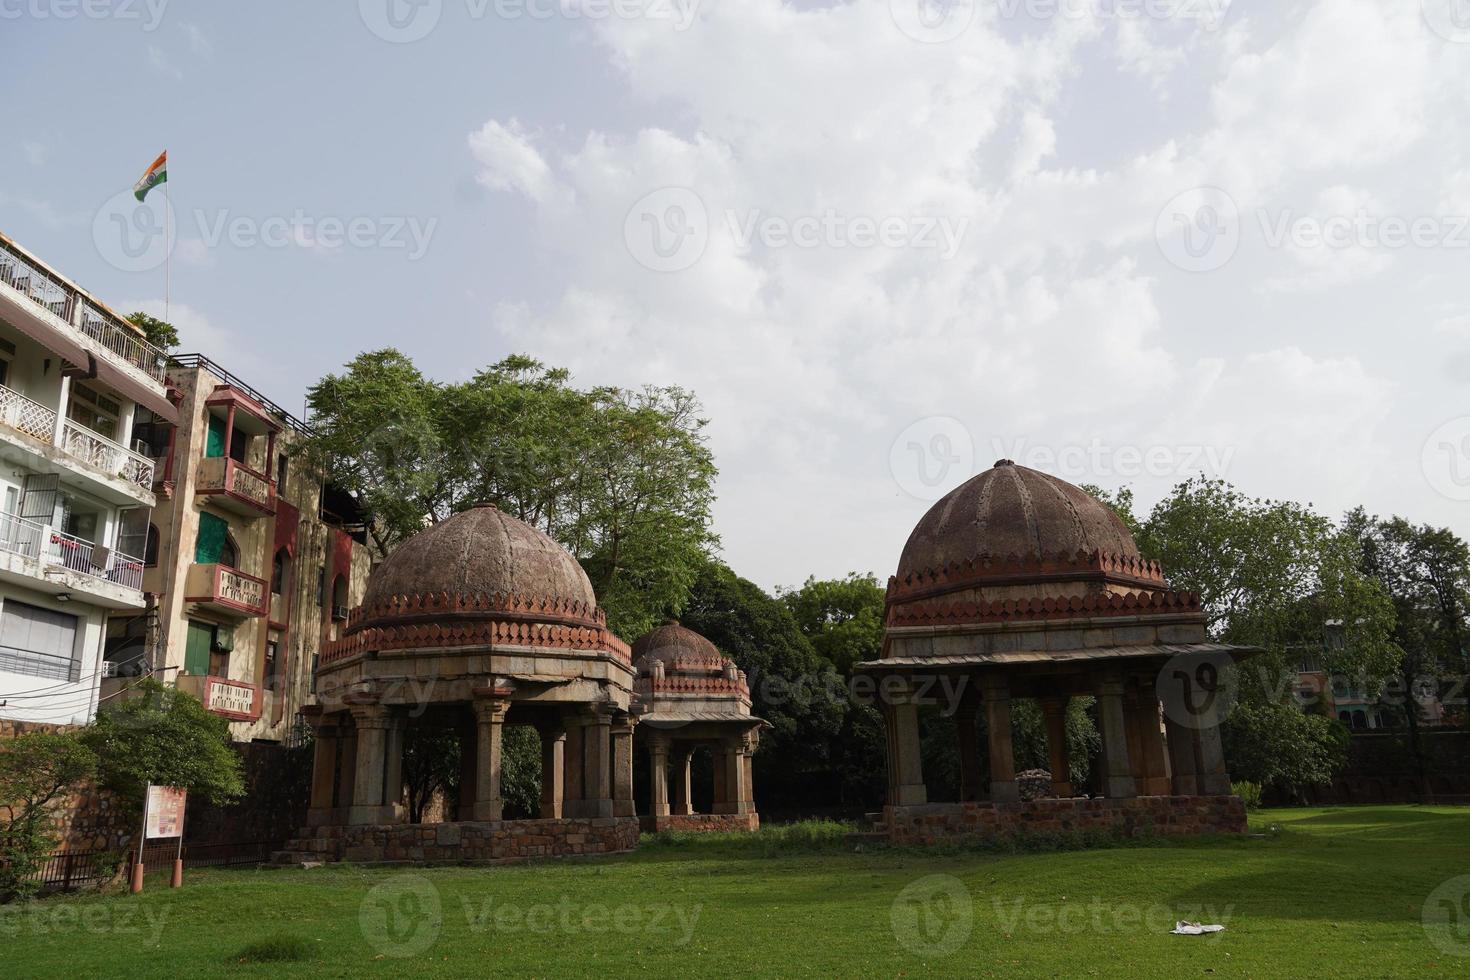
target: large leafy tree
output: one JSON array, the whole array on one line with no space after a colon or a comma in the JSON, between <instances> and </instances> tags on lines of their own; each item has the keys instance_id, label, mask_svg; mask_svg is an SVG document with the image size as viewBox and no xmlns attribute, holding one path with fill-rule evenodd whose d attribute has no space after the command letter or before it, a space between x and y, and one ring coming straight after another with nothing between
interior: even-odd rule
<instances>
[{"instance_id":1,"label":"large leafy tree","mask_svg":"<svg viewBox=\"0 0 1470 980\"><path fill-rule=\"evenodd\" d=\"M681 616L683 624L708 638L746 673L752 690L753 711L773 726L764 732L757 760L756 790L764 800L779 800L786 806L819 806L839 798L833 767L833 750L848 707L844 678L812 648L786 604L712 559L701 564Z\"/></svg>"},{"instance_id":2,"label":"large leafy tree","mask_svg":"<svg viewBox=\"0 0 1470 980\"><path fill-rule=\"evenodd\" d=\"M507 358L458 385L426 378L403 353L390 349L358 355L341 375L329 375L308 392L313 421L312 455L336 483L353 495L369 516L372 539L381 555L426 525L441 521L471 502L485 499L560 540L583 562L613 628L627 639L639 635L685 599L698 565L715 541L709 527L715 468L703 434L705 424L697 398L679 387L576 389L566 372L521 356Z\"/></svg>"}]
</instances>

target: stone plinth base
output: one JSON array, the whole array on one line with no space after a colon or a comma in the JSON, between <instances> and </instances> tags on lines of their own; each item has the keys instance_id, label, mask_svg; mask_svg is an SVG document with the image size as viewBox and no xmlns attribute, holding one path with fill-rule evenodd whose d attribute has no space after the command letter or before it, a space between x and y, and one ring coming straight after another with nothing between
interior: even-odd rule
<instances>
[{"instance_id":1,"label":"stone plinth base","mask_svg":"<svg viewBox=\"0 0 1470 980\"><path fill-rule=\"evenodd\" d=\"M595 818L543 819L448 823L421 825L409 824L311 827L277 856L278 863L293 864L314 861L344 861L368 863L406 862L423 864L512 861L558 856L624 853L636 848L640 830L636 817L601 817Z\"/></svg>"},{"instance_id":2,"label":"stone plinth base","mask_svg":"<svg viewBox=\"0 0 1470 980\"><path fill-rule=\"evenodd\" d=\"M698 814L655 816L644 816L640 818L642 831L650 833L665 831L725 832L730 831L753 831L759 829L759 815L755 811L745 814Z\"/></svg>"},{"instance_id":3,"label":"stone plinth base","mask_svg":"<svg viewBox=\"0 0 1470 980\"><path fill-rule=\"evenodd\" d=\"M1044 799L1015 803L970 802L885 807L882 830L894 844L925 844L970 840L978 842L1017 836L1107 832L1127 837L1166 836L1245 832L1247 824L1244 803L1236 796L1183 797L1163 796L1126 799Z\"/></svg>"}]
</instances>

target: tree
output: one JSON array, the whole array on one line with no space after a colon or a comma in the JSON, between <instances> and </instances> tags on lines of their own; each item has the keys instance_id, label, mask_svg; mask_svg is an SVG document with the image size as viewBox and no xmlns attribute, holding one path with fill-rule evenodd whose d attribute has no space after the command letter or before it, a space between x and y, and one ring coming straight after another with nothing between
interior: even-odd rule
<instances>
[{"instance_id":1,"label":"tree","mask_svg":"<svg viewBox=\"0 0 1470 980\"><path fill-rule=\"evenodd\" d=\"M138 310L126 318L143 331L148 342L154 346L166 352L171 352L180 345L180 337L174 325Z\"/></svg>"},{"instance_id":2,"label":"tree","mask_svg":"<svg viewBox=\"0 0 1470 980\"><path fill-rule=\"evenodd\" d=\"M232 749L227 720L207 710L196 697L148 677L134 684L127 697L99 714L94 723L82 731L81 740L97 755L102 785L135 811L141 813L148 784L180 787L217 805L244 795L239 756Z\"/></svg>"},{"instance_id":3,"label":"tree","mask_svg":"<svg viewBox=\"0 0 1470 980\"><path fill-rule=\"evenodd\" d=\"M762 733L757 765L756 789L765 799L779 799L788 805L817 806L842 797L833 770L835 740L849 705L844 678L814 651L786 604L712 559L701 565L680 618L684 625L704 636L746 672L751 688L754 713L774 726Z\"/></svg>"},{"instance_id":4,"label":"tree","mask_svg":"<svg viewBox=\"0 0 1470 980\"><path fill-rule=\"evenodd\" d=\"M878 658L881 651L884 632L885 592L874 575L853 572L841 579L820 581L810 576L799 590L781 592L779 596L791 611L799 627L812 645L816 653L845 675L849 674L854 664Z\"/></svg>"},{"instance_id":5,"label":"tree","mask_svg":"<svg viewBox=\"0 0 1470 980\"><path fill-rule=\"evenodd\" d=\"M425 810L437 793L447 803L458 795L460 771L460 742L457 733L449 729L416 725L408 728L405 732L402 769L410 823L422 823Z\"/></svg>"},{"instance_id":6,"label":"tree","mask_svg":"<svg viewBox=\"0 0 1470 980\"><path fill-rule=\"evenodd\" d=\"M1346 729L1336 720L1304 712L1289 703L1239 703L1222 723L1222 738L1233 778L1276 787L1298 802L1306 802L1310 788L1327 784L1346 763L1349 739Z\"/></svg>"},{"instance_id":7,"label":"tree","mask_svg":"<svg viewBox=\"0 0 1470 980\"><path fill-rule=\"evenodd\" d=\"M0 903L31 896L41 887L37 875L56 842L49 830L50 806L96 773L97 757L74 733L31 732L15 738L0 748L0 811L4 811L4 821L0 825Z\"/></svg>"},{"instance_id":8,"label":"tree","mask_svg":"<svg viewBox=\"0 0 1470 980\"><path fill-rule=\"evenodd\" d=\"M402 354L392 349L360 354L342 375L329 375L308 392L314 423L311 456L371 517L370 530L380 555L428 524L439 522L476 500L486 500L557 539L583 563L613 629L627 640L642 634L670 609L682 605L699 564L716 542L709 528L715 468L703 434L705 423L696 397L677 387L575 389L567 373L522 356L508 357L461 384L443 384L427 378Z\"/></svg>"}]
</instances>

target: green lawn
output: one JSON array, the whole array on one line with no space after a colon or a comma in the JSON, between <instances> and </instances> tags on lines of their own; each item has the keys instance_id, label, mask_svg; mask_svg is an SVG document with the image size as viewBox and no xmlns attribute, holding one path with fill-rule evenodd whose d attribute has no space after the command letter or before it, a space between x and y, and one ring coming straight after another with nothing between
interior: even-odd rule
<instances>
[{"instance_id":1,"label":"green lawn","mask_svg":"<svg viewBox=\"0 0 1470 980\"><path fill-rule=\"evenodd\" d=\"M1432 892L1444 915L1470 910L1470 864L1470 810L1442 807L1345 807L1264 812L1252 819L1252 830L1266 837L1150 844L1101 850L1006 855L853 849L841 843L802 845L765 832L755 839L646 842L635 856L501 868L257 870L198 871L176 892L151 879L144 895L50 899L25 908L0 908L0 977L176 976L726 976L734 974L872 976L1397 977L1470 976L1470 915L1440 937L1463 956L1440 950L1422 925L1421 913ZM1167 935L1175 916L1224 923L1225 933L1198 937Z\"/></svg>"}]
</instances>

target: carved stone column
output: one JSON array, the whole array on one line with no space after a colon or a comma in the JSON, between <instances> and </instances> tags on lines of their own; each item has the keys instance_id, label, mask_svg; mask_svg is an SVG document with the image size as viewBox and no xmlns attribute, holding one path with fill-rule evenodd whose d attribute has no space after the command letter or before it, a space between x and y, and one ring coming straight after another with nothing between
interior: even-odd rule
<instances>
[{"instance_id":1,"label":"carved stone column","mask_svg":"<svg viewBox=\"0 0 1470 980\"><path fill-rule=\"evenodd\" d=\"M912 687L907 682L897 683L885 676L878 686L885 723L889 776L888 805L920 805L927 802L927 792L923 781L918 718L918 707Z\"/></svg>"},{"instance_id":2,"label":"carved stone column","mask_svg":"<svg viewBox=\"0 0 1470 980\"><path fill-rule=\"evenodd\" d=\"M387 732L392 722L390 709L379 705L356 705L351 709L357 732L354 788L348 822L353 825L370 825L391 822L391 817L385 813L384 798Z\"/></svg>"},{"instance_id":3,"label":"carved stone column","mask_svg":"<svg viewBox=\"0 0 1470 980\"><path fill-rule=\"evenodd\" d=\"M1169 718L1165 717L1169 755L1171 761L1173 794L1181 796L1193 796L1200 795L1194 730Z\"/></svg>"},{"instance_id":4,"label":"carved stone column","mask_svg":"<svg viewBox=\"0 0 1470 980\"><path fill-rule=\"evenodd\" d=\"M565 757L566 729L559 723L547 724L539 728L542 754L542 776L540 817L544 819L560 819L563 814L563 799L565 776Z\"/></svg>"},{"instance_id":5,"label":"carved stone column","mask_svg":"<svg viewBox=\"0 0 1470 980\"><path fill-rule=\"evenodd\" d=\"M330 825L336 821L335 804L335 794L337 774L338 726L318 712L307 716L314 733L311 795L307 817L308 826Z\"/></svg>"},{"instance_id":6,"label":"carved stone column","mask_svg":"<svg viewBox=\"0 0 1470 980\"><path fill-rule=\"evenodd\" d=\"M1052 792L1057 798L1070 798L1075 794L1070 779L1070 758L1066 724L1069 699L1065 697L1050 697L1041 699L1040 704L1045 722Z\"/></svg>"},{"instance_id":7,"label":"carved stone column","mask_svg":"<svg viewBox=\"0 0 1470 980\"><path fill-rule=\"evenodd\" d=\"M1123 703L1123 683L1121 677L1109 675L1098 684L1099 727L1103 742L1103 787L1106 797L1117 799L1131 798L1137 795L1128 750L1128 735Z\"/></svg>"},{"instance_id":8,"label":"carved stone column","mask_svg":"<svg viewBox=\"0 0 1470 980\"><path fill-rule=\"evenodd\" d=\"M355 795L355 787L357 771L358 741L358 732L355 725L339 725L337 778L336 776L335 808L336 814L332 822L338 824L349 824Z\"/></svg>"},{"instance_id":9,"label":"carved stone column","mask_svg":"<svg viewBox=\"0 0 1470 980\"><path fill-rule=\"evenodd\" d=\"M647 740L650 764L650 799L651 815L656 818L669 816L670 810L668 791L668 775L669 741L665 735L652 735Z\"/></svg>"},{"instance_id":10,"label":"carved stone column","mask_svg":"<svg viewBox=\"0 0 1470 980\"><path fill-rule=\"evenodd\" d=\"M475 821L499 821L504 813L501 792L502 757L502 731L509 704L507 699L496 697L478 698L474 703L477 735L476 742L477 752L474 815Z\"/></svg>"},{"instance_id":11,"label":"carved stone column","mask_svg":"<svg viewBox=\"0 0 1470 980\"><path fill-rule=\"evenodd\" d=\"M633 785L633 736L635 721L629 715L621 714L614 719L610 729L612 764L612 778L613 816L628 817L636 816Z\"/></svg>"},{"instance_id":12,"label":"carved stone column","mask_svg":"<svg viewBox=\"0 0 1470 980\"><path fill-rule=\"evenodd\" d=\"M674 747L672 754L671 811L674 815L689 815L693 814L691 788L691 769L693 748L687 745Z\"/></svg>"},{"instance_id":13,"label":"carved stone column","mask_svg":"<svg viewBox=\"0 0 1470 980\"><path fill-rule=\"evenodd\" d=\"M1200 765L1199 778L1200 792L1204 795L1230 795L1232 791L1230 779L1226 766L1217 717L1212 713L1208 720L1196 733Z\"/></svg>"},{"instance_id":14,"label":"carved stone column","mask_svg":"<svg viewBox=\"0 0 1470 980\"><path fill-rule=\"evenodd\" d=\"M1142 795L1157 796L1171 795L1172 785L1160 717L1160 702L1149 684L1139 683L1137 693L1137 702L1132 718L1139 752L1135 760L1138 793Z\"/></svg>"},{"instance_id":15,"label":"carved stone column","mask_svg":"<svg viewBox=\"0 0 1470 980\"><path fill-rule=\"evenodd\" d=\"M964 801L975 801L981 799L983 792L984 773L979 748L979 715L981 704L973 679L967 677L966 690L961 694L956 719L956 731L958 746L960 787L959 800Z\"/></svg>"},{"instance_id":16,"label":"carved stone column","mask_svg":"<svg viewBox=\"0 0 1470 980\"><path fill-rule=\"evenodd\" d=\"M611 709L598 705L584 729L584 787L586 795L583 807L584 815L590 817L612 817L614 812L611 784L611 732L612 718Z\"/></svg>"},{"instance_id":17,"label":"carved stone column","mask_svg":"<svg viewBox=\"0 0 1470 980\"><path fill-rule=\"evenodd\" d=\"M583 809L585 797L583 776L585 732L585 720L580 714L571 714L566 719L564 754L564 789L563 816L567 818L584 816Z\"/></svg>"},{"instance_id":18,"label":"carved stone column","mask_svg":"<svg viewBox=\"0 0 1470 980\"><path fill-rule=\"evenodd\" d=\"M1012 739L1011 706L1009 687L1004 677L988 678L982 689L982 697L987 721L990 776L990 801L997 803L1019 802L1019 791L1015 776Z\"/></svg>"}]
</instances>

